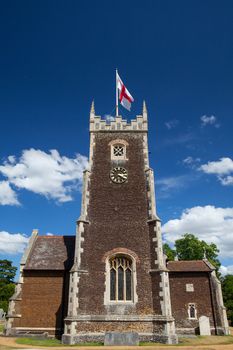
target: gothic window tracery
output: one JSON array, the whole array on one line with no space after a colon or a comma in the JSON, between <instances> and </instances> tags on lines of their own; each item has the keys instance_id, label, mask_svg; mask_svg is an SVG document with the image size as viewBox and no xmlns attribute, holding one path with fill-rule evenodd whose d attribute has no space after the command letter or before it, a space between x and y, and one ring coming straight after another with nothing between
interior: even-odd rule
<instances>
[{"instance_id":1,"label":"gothic window tracery","mask_svg":"<svg viewBox=\"0 0 233 350\"><path fill-rule=\"evenodd\" d=\"M118 256L113 258L109 260L110 268L110 301L120 301L124 302L128 301L132 301L132 294L133 290L132 285L132 260L127 257L122 256Z\"/></svg>"}]
</instances>

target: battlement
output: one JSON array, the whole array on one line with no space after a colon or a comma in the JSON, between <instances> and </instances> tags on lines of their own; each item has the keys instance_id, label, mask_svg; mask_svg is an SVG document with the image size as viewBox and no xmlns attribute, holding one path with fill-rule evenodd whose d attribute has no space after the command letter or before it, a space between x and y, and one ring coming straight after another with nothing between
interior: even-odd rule
<instances>
[{"instance_id":1,"label":"battlement","mask_svg":"<svg viewBox=\"0 0 233 350\"><path fill-rule=\"evenodd\" d=\"M132 119L129 123L126 119L123 119L121 115L112 118L111 120L102 119L101 116L99 116L95 115L94 102L93 102L91 107L90 116L90 132L97 131L103 132L104 131L137 131L146 132L148 131L147 112L145 101L143 104L143 111L142 115L138 115L137 114L136 119Z\"/></svg>"}]
</instances>

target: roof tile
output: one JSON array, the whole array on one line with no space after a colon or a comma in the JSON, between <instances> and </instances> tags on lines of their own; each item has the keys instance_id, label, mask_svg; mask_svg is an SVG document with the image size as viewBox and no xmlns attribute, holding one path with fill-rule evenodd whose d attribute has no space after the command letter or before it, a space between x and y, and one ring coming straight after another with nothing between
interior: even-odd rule
<instances>
[{"instance_id":1,"label":"roof tile","mask_svg":"<svg viewBox=\"0 0 233 350\"><path fill-rule=\"evenodd\" d=\"M72 267L74 258L75 242L75 236L38 236L33 246L28 259L26 263L25 270L68 270Z\"/></svg>"},{"instance_id":2,"label":"roof tile","mask_svg":"<svg viewBox=\"0 0 233 350\"><path fill-rule=\"evenodd\" d=\"M204 260L191 260L189 261L169 261L167 264L167 268L172 272L209 272L213 270L206 264Z\"/></svg>"}]
</instances>

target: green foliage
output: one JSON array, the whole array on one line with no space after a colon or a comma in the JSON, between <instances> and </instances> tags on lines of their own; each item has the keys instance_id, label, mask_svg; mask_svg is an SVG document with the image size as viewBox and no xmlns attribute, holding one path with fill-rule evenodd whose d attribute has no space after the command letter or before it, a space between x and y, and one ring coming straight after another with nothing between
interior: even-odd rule
<instances>
[{"instance_id":1,"label":"green foliage","mask_svg":"<svg viewBox=\"0 0 233 350\"><path fill-rule=\"evenodd\" d=\"M17 268L13 266L11 261L4 259L6 260L0 260L0 308L2 308L6 313L8 309L9 298L13 295L15 288L15 286L13 282L16 272Z\"/></svg>"},{"instance_id":2,"label":"green foliage","mask_svg":"<svg viewBox=\"0 0 233 350\"><path fill-rule=\"evenodd\" d=\"M5 313L6 311L7 313L8 307L9 302L7 300L3 300L1 301L0 299L0 309L3 309Z\"/></svg>"},{"instance_id":3,"label":"green foliage","mask_svg":"<svg viewBox=\"0 0 233 350\"><path fill-rule=\"evenodd\" d=\"M0 323L0 333L3 333L4 329L4 324Z\"/></svg>"},{"instance_id":4,"label":"green foliage","mask_svg":"<svg viewBox=\"0 0 233 350\"><path fill-rule=\"evenodd\" d=\"M174 261L176 254L176 250L172 249L166 242L164 245L163 243L163 250L166 255L168 260L170 261Z\"/></svg>"},{"instance_id":5,"label":"green foliage","mask_svg":"<svg viewBox=\"0 0 233 350\"><path fill-rule=\"evenodd\" d=\"M220 261L217 259L219 251L217 247L214 243L208 244L204 241L199 239L192 234L187 233L182 236L182 238L175 241L175 246L177 255L179 260L200 260L206 257L211 264L218 270L221 265Z\"/></svg>"},{"instance_id":6,"label":"green foliage","mask_svg":"<svg viewBox=\"0 0 233 350\"><path fill-rule=\"evenodd\" d=\"M1 286L10 283L12 283L16 274L16 272L17 268L13 266L11 261L4 259L6 260L0 260L0 289L1 287Z\"/></svg>"},{"instance_id":7,"label":"green foliage","mask_svg":"<svg viewBox=\"0 0 233 350\"><path fill-rule=\"evenodd\" d=\"M232 326L233 324L233 275L226 275L226 276L222 278L222 287L223 297L224 303L227 309L228 320L229 319L231 323Z\"/></svg>"},{"instance_id":8,"label":"green foliage","mask_svg":"<svg viewBox=\"0 0 233 350\"><path fill-rule=\"evenodd\" d=\"M13 294L15 290L15 285L14 283L10 283L4 286L0 289L0 300L8 300Z\"/></svg>"},{"instance_id":9,"label":"green foliage","mask_svg":"<svg viewBox=\"0 0 233 350\"><path fill-rule=\"evenodd\" d=\"M6 313L8 309L8 305L10 297L14 294L15 288L15 287L14 283L9 283L4 286L0 288L0 308L2 308Z\"/></svg>"}]
</instances>

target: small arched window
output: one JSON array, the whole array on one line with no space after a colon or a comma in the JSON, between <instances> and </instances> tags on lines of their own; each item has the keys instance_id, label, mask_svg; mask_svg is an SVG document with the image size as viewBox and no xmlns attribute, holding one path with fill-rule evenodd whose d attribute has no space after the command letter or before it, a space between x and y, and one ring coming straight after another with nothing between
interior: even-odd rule
<instances>
[{"instance_id":1,"label":"small arched window","mask_svg":"<svg viewBox=\"0 0 233 350\"><path fill-rule=\"evenodd\" d=\"M132 298L133 290L133 280L132 261L130 258L123 256L117 256L109 260L110 268L110 301L121 301L125 302L128 301L132 301L133 297Z\"/></svg>"},{"instance_id":2,"label":"small arched window","mask_svg":"<svg viewBox=\"0 0 233 350\"><path fill-rule=\"evenodd\" d=\"M191 304L191 302L188 306L188 314L190 319L196 319L197 317L197 313L195 304Z\"/></svg>"}]
</instances>

